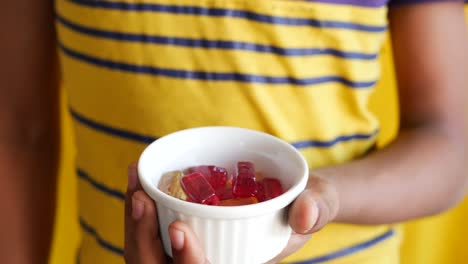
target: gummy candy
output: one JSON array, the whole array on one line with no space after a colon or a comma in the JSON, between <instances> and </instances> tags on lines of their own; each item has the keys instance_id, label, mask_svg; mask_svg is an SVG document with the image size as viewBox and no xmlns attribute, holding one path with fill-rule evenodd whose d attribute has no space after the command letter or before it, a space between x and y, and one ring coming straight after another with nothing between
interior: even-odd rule
<instances>
[{"instance_id":1,"label":"gummy candy","mask_svg":"<svg viewBox=\"0 0 468 264\"><path fill-rule=\"evenodd\" d=\"M249 197L247 198L239 198L224 200L220 201L218 205L221 206L235 206L246 205L251 204L258 203L258 202L257 198L253 197Z\"/></svg>"},{"instance_id":2,"label":"gummy candy","mask_svg":"<svg viewBox=\"0 0 468 264\"><path fill-rule=\"evenodd\" d=\"M208 166L204 165L203 166L199 166L191 167L186 170L186 174L195 173L193 172L198 172L200 173L208 179L210 175L211 174L209 169Z\"/></svg>"},{"instance_id":3,"label":"gummy candy","mask_svg":"<svg viewBox=\"0 0 468 264\"><path fill-rule=\"evenodd\" d=\"M264 178L262 182L263 189L265 196L265 200L273 199L274 198L282 194L283 193L282 186L279 180L274 178Z\"/></svg>"},{"instance_id":4,"label":"gummy candy","mask_svg":"<svg viewBox=\"0 0 468 264\"><path fill-rule=\"evenodd\" d=\"M182 188L181 184L181 180L183 176L184 177L183 173L180 171L175 171L168 175L172 176L172 179L168 188L168 194L169 194L174 197L183 200L187 200L187 198L186 194Z\"/></svg>"},{"instance_id":5,"label":"gummy candy","mask_svg":"<svg viewBox=\"0 0 468 264\"><path fill-rule=\"evenodd\" d=\"M225 187L219 188L215 191L216 194L220 200L224 200L233 199L234 197L232 191L232 187L227 185Z\"/></svg>"},{"instance_id":6,"label":"gummy candy","mask_svg":"<svg viewBox=\"0 0 468 264\"><path fill-rule=\"evenodd\" d=\"M255 172L253 163L249 162L238 162L237 171L237 175L233 184L233 192L234 196L238 198L243 197L251 197L255 196L258 191L256 182L255 177Z\"/></svg>"},{"instance_id":7,"label":"gummy candy","mask_svg":"<svg viewBox=\"0 0 468 264\"><path fill-rule=\"evenodd\" d=\"M256 195L256 199L257 198L259 202L262 202L266 200L265 192L264 190L263 183L261 182L257 182L257 190L258 190Z\"/></svg>"},{"instance_id":8,"label":"gummy candy","mask_svg":"<svg viewBox=\"0 0 468 264\"><path fill-rule=\"evenodd\" d=\"M183 189L189 198L195 202L204 204L209 205L216 205L219 203L219 199L216 195L214 190L210 184L207 180L200 172L195 172L185 176L181 180L181 185Z\"/></svg>"},{"instance_id":9,"label":"gummy candy","mask_svg":"<svg viewBox=\"0 0 468 264\"><path fill-rule=\"evenodd\" d=\"M169 194L169 192L168 190L171 183L173 179L174 173L175 172L167 172L162 176L160 181L159 182L158 188L162 191L168 194Z\"/></svg>"},{"instance_id":10,"label":"gummy candy","mask_svg":"<svg viewBox=\"0 0 468 264\"><path fill-rule=\"evenodd\" d=\"M202 174L209 182L214 189L217 189L225 186L228 180L228 174L226 169L221 167L211 165L209 166L200 166L192 167L187 170L188 173L198 172Z\"/></svg>"},{"instance_id":11,"label":"gummy candy","mask_svg":"<svg viewBox=\"0 0 468 264\"><path fill-rule=\"evenodd\" d=\"M210 176L209 181L213 188L215 189L226 186L226 184L228 180L228 174L226 169L221 167L213 166L208 166L209 169L211 173L211 178Z\"/></svg>"},{"instance_id":12,"label":"gummy candy","mask_svg":"<svg viewBox=\"0 0 468 264\"><path fill-rule=\"evenodd\" d=\"M265 177L261 172L255 170L253 162L242 161L237 163L237 171L236 176L229 180L228 171L224 168L211 165L206 165L187 168L185 176L182 171L175 171L167 173L162 177L159 186L161 190L176 198L194 203L199 203L208 205L231 206L246 205L266 201L275 198L283 193L283 189L281 183L278 179Z\"/></svg>"}]
</instances>

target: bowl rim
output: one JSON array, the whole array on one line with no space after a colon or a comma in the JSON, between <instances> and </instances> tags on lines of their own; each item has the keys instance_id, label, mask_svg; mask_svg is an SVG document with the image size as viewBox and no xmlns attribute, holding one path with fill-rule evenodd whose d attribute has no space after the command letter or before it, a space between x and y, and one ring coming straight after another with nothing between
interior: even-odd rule
<instances>
[{"instance_id":1,"label":"bowl rim","mask_svg":"<svg viewBox=\"0 0 468 264\"><path fill-rule=\"evenodd\" d=\"M302 154L290 144L272 135L258 131L244 128L225 126L206 126L202 127L191 128L177 131L166 135L154 141L146 147L140 156L138 164L138 176L141 184L144 190L157 204L157 206L164 206L184 214L197 216L201 218L228 219L238 219L251 217L275 212L289 205L305 188L308 179L309 171L308 165ZM298 182L281 195L270 200L254 204L238 206L210 206L184 201L171 196L163 192L152 183L150 170L145 167L144 161L150 150L179 135L190 133L196 130L219 130L222 132L228 130L238 132L255 134L266 138L279 145L292 154L301 166L300 170L303 174Z\"/></svg>"}]
</instances>

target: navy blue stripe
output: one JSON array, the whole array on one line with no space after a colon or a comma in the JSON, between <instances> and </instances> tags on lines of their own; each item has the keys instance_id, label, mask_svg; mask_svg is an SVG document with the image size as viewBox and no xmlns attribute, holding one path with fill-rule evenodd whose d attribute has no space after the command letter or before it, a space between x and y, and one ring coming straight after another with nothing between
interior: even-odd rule
<instances>
[{"instance_id":1,"label":"navy blue stripe","mask_svg":"<svg viewBox=\"0 0 468 264\"><path fill-rule=\"evenodd\" d=\"M305 1L315 2L319 2L331 4L350 5L354 6L369 7L374 7L374 8L378 7L382 7L386 6L386 5L389 0L307 0Z\"/></svg>"},{"instance_id":2,"label":"navy blue stripe","mask_svg":"<svg viewBox=\"0 0 468 264\"><path fill-rule=\"evenodd\" d=\"M81 169L77 169L77 176L91 184L93 187L104 193L108 195L119 199L120 200L125 200L126 195L122 192L118 190L114 189L111 188L101 183L100 183L91 177L84 171Z\"/></svg>"},{"instance_id":3,"label":"navy blue stripe","mask_svg":"<svg viewBox=\"0 0 468 264\"><path fill-rule=\"evenodd\" d=\"M300 149L311 147L317 147L324 148L333 146L340 142L343 142L355 140L365 140L370 139L376 135L377 135L379 130L377 130L373 132L368 134L358 134L346 135L340 136L332 140L328 141L309 140L291 143L295 148Z\"/></svg>"},{"instance_id":4,"label":"navy blue stripe","mask_svg":"<svg viewBox=\"0 0 468 264\"><path fill-rule=\"evenodd\" d=\"M124 250L121 248L111 244L111 243L106 241L97 233L95 229L85 222L83 218L79 217L81 218L79 219L81 228L87 233L95 238L98 243L101 247L121 256L125 255L124 254Z\"/></svg>"},{"instance_id":5,"label":"navy blue stripe","mask_svg":"<svg viewBox=\"0 0 468 264\"><path fill-rule=\"evenodd\" d=\"M340 250L330 254L308 260L298 262L290 263L291 264L316 264L325 262L333 260L342 257L353 254L371 247L391 237L395 234L395 231L392 229L373 239L356 245L351 247Z\"/></svg>"},{"instance_id":6,"label":"navy blue stripe","mask_svg":"<svg viewBox=\"0 0 468 264\"><path fill-rule=\"evenodd\" d=\"M196 47L212 49L242 50L263 53L270 53L285 56L305 56L330 55L347 59L372 60L376 60L379 54L374 54L354 52L347 52L334 49L304 48L283 48L275 46L254 44L256 43L241 42L218 40L196 39L172 37L168 37L157 35L151 35L128 33L101 30L80 25L72 22L57 14L56 17L59 22L66 27L77 32L95 37L112 39L122 41L152 43L164 45L191 47Z\"/></svg>"},{"instance_id":7,"label":"navy blue stripe","mask_svg":"<svg viewBox=\"0 0 468 264\"><path fill-rule=\"evenodd\" d=\"M156 140L157 138L151 136L139 134L134 132L117 128L112 127L87 118L79 114L70 107L70 112L72 117L77 121L78 121L82 124L99 131L116 136L146 144L148 144Z\"/></svg>"},{"instance_id":8,"label":"navy blue stripe","mask_svg":"<svg viewBox=\"0 0 468 264\"><path fill-rule=\"evenodd\" d=\"M234 81L248 83L259 83L276 85L289 84L300 86L308 86L326 83L340 83L352 88L358 89L361 88L372 88L376 83L376 81L362 82L356 82L337 76L326 76L314 78L305 78L281 77L254 75L229 72L225 73L215 72L192 71L162 68L124 63L93 57L70 49L62 45L59 46L65 54L75 59L101 67L140 74L145 74L183 79L190 79L208 81Z\"/></svg>"},{"instance_id":9,"label":"navy blue stripe","mask_svg":"<svg viewBox=\"0 0 468 264\"><path fill-rule=\"evenodd\" d=\"M143 11L150 12L155 12L179 14L194 15L217 17L231 17L244 19L262 23L283 25L290 26L308 26L320 28L332 28L345 29L369 32L385 32L388 26L384 25L380 26L374 25L370 25L339 21L329 20L323 20L300 18L295 18L275 16L266 15L237 9L211 8L192 6L171 5L143 3L134 3L107 1L90 0L70 0L71 2L89 7L139 12Z\"/></svg>"},{"instance_id":10,"label":"navy blue stripe","mask_svg":"<svg viewBox=\"0 0 468 264\"><path fill-rule=\"evenodd\" d=\"M77 111L70 107L70 111L73 118L80 123L101 132L114 136L135 141L141 143L147 144L157 139L157 137L149 136L145 135L141 135L135 132L131 132L126 130L121 130L110 126L90 119L78 113ZM368 134L360 134L344 135L328 141L312 140L303 141L295 142L291 143L295 148L300 149L311 147L323 148L327 147L331 147L339 143L354 140L366 140L371 138L377 134L378 130Z\"/></svg>"}]
</instances>

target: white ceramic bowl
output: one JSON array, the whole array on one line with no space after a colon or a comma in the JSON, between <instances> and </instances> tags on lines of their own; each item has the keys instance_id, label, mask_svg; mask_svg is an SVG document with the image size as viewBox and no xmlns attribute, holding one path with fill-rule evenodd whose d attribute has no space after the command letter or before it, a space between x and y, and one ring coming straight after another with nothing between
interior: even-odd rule
<instances>
[{"instance_id":1,"label":"white ceramic bowl","mask_svg":"<svg viewBox=\"0 0 468 264\"><path fill-rule=\"evenodd\" d=\"M230 127L203 127L179 131L163 137L150 144L143 152L138 162L139 178L144 189L157 203L160 228L166 253L172 256L168 230L169 224L176 220L182 220L192 228L202 243L209 261L213 264L255 264L264 263L277 255L284 249L291 235L291 229L287 222L286 208L299 194L305 188L308 176L308 166L302 155L291 145L273 136L252 130ZM250 161L254 163L256 170L262 171L266 176L280 179L285 190L284 194L271 200L251 205L228 207L204 205L186 202L167 195L157 188L161 176L166 172L198 165L215 165L225 167L232 173L238 161Z\"/></svg>"}]
</instances>

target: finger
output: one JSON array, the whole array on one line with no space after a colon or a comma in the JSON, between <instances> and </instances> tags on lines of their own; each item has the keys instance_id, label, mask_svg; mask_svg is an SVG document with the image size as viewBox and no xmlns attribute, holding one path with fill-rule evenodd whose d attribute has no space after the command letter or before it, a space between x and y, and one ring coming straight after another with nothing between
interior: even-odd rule
<instances>
[{"instance_id":1,"label":"finger","mask_svg":"<svg viewBox=\"0 0 468 264\"><path fill-rule=\"evenodd\" d=\"M140 190L142 189L140 183L139 183L137 167L137 163L133 163L129 165L128 170L128 177L127 190L127 194L128 196L132 196L135 191Z\"/></svg>"},{"instance_id":2,"label":"finger","mask_svg":"<svg viewBox=\"0 0 468 264\"><path fill-rule=\"evenodd\" d=\"M294 202L291 207L289 213L289 223L295 232L301 234L306 234L310 232L314 227L319 217L320 213L319 199L317 199L315 194L307 189L302 192Z\"/></svg>"},{"instance_id":3,"label":"finger","mask_svg":"<svg viewBox=\"0 0 468 264\"><path fill-rule=\"evenodd\" d=\"M135 165L131 164L128 168L127 191L125 197L124 222L125 222L124 227L124 233L125 237L124 246L124 250L126 263L137 263L137 259L134 257L136 256L135 237L134 235L135 231L134 221L132 219L132 195L136 187L136 182L135 184L136 176L136 170Z\"/></svg>"},{"instance_id":4,"label":"finger","mask_svg":"<svg viewBox=\"0 0 468 264\"><path fill-rule=\"evenodd\" d=\"M140 211L137 209L132 211L132 216L135 222L136 220L135 238L139 256L140 258L141 264L149 264L164 263L165 259L164 251L159 234L159 227L156 206L153 200L143 191L138 191L134 193L132 200L132 205L136 205L136 207L140 207L144 210Z\"/></svg>"},{"instance_id":5,"label":"finger","mask_svg":"<svg viewBox=\"0 0 468 264\"><path fill-rule=\"evenodd\" d=\"M125 229L126 233L134 230L133 225L132 227L133 221L129 221L127 220L131 220L132 208L132 197L135 191L139 190L139 185L137 169L137 165L138 164L134 163L128 167L128 172L127 189L125 197ZM126 236L127 238L127 233Z\"/></svg>"},{"instance_id":6,"label":"finger","mask_svg":"<svg viewBox=\"0 0 468 264\"><path fill-rule=\"evenodd\" d=\"M125 199L125 212L124 219L125 223L124 228L125 239L124 243L125 247L124 246L125 258L127 263L137 263L138 260L136 258L137 254L135 236L135 222L132 218L132 198L133 194L137 189L138 185L137 168L136 163L132 163L128 168L128 172L127 189Z\"/></svg>"},{"instance_id":7,"label":"finger","mask_svg":"<svg viewBox=\"0 0 468 264\"><path fill-rule=\"evenodd\" d=\"M195 234L187 225L179 221L177 221L172 223L169 227L169 233L171 241L172 251L175 264L204 264L209 263L206 259L204 251L198 239Z\"/></svg>"},{"instance_id":8,"label":"finger","mask_svg":"<svg viewBox=\"0 0 468 264\"><path fill-rule=\"evenodd\" d=\"M137 262L127 262L134 264L150 264L165 263L165 256L161 241L159 237L156 206L152 199L145 193L140 190L134 193L131 199L132 209L130 222L132 222L133 232L130 234L133 236L126 239L126 243L132 243L125 248L129 250L128 255L129 260Z\"/></svg>"}]
</instances>

